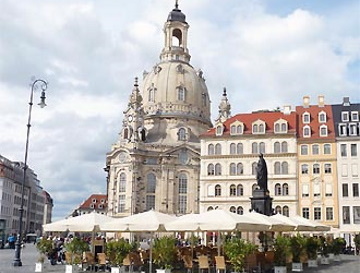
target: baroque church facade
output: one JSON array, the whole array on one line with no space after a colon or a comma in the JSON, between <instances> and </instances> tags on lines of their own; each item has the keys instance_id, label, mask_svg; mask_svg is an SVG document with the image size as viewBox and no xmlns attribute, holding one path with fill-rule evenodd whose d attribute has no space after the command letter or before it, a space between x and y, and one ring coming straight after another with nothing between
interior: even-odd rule
<instances>
[{"instance_id":1,"label":"baroque church facade","mask_svg":"<svg viewBox=\"0 0 360 273\"><path fill-rule=\"evenodd\" d=\"M164 46L160 54L160 61L148 72L143 72L143 78L140 85L136 77L127 108L124 112L124 118L119 138L107 154L106 159L108 205L108 215L121 217L153 209L162 212L179 215L198 212L199 204L200 146L199 136L212 127L211 119L209 94L205 82L202 71L194 69L190 63L190 56L188 48L188 33L189 25L186 21L186 16L181 11L176 3L174 8L169 14L163 29L165 37Z\"/></svg>"}]
</instances>

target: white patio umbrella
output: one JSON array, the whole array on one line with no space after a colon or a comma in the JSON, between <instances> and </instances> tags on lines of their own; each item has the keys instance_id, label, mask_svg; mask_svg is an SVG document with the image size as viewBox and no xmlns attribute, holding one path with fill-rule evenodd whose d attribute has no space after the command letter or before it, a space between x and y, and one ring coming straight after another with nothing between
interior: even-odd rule
<instances>
[{"instance_id":1,"label":"white patio umbrella","mask_svg":"<svg viewBox=\"0 0 360 273\"><path fill-rule=\"evenodd\" d=\"M291 231L295 230L296 226L295 223L287 222L283 221L280 219L279 219L264 215L254 211L252 211L243 215L252 219L255 219L268 224L271 226L270 229L272 231L276 231L280 232L287 231Z\"/></svg>"},{"instance_id":2,"label":"white patio umbrella","mask_svg":"<svg viewBox=\"0 0 360 273\"><path fill-rule=\"evenodd\" d=\"M55 231L61 232L69 230L75 232L88 232L99 231L100 229L99 225L113 220L113 218L105 215L93 212L86 214L82 214L82 215L61 220L51 223L43 225L43 230L47 232L52 231L57 232Z\"/></svg>"},{"instance_id":3,"label":"white patio umbrella","mask_svg":"<svg viewBox=\"0 0 360 273\"><path fill-rule=\"evenodd\" d=\"M234 230L245 231L260 231L269 230L271 224L262 222L256 219L252 219L246 216L218 209L198 214L192 214L184 215L179 217L173 221L165 224L165 229L168 231L230 231Z\"/></svg>"},{"instance_id":4,"label":"white patio umbrella","mask_svg":"<svg viewBox=\"0 0 360 273\"><path fill-rule=\"evenodd\" d=\"M298 215L295 216L290 217L290 219L294 221L302 224L306 224L314 226L313 232L314 231L329 231L331 229L330 226L325 225L305 218Z\"/></svg>"},{"instance_id":5,"label":"white patio umbrella","mask_svg":"<svg viewBox=\"0 0 360 273\"><path fill-rule=\"evenodd\" d=\"M165 231L164 225L168 222L173 221L177 217L170 215L166 214L152 210L137 214L136 214L121 218L118 218L110 222L105 223L100 225L101 230L106 231L111 231L134 232L151 232L150 251L149 272L152 272L152 241L154 232L158 232Z\"/></svg>"},{"instance_id":6,"label":"white patio umbrella","mask_svg":"<svg viewBox=\"0 0 360 273\"><path fill-rule=\"evenodd\" d=\"M217 231L219 235L220 231L230 231L234 230L247 231L258 231L267 230L270 228L270 224L265 223L258 220L234 213L228 211L217 209L198 214L192 214L181 216L175 220L164 225L167 231ZM218 255L220 255L220 240L218 243ZM217 237L220 239L220 236Z\"/></svg>"}]
</instances>

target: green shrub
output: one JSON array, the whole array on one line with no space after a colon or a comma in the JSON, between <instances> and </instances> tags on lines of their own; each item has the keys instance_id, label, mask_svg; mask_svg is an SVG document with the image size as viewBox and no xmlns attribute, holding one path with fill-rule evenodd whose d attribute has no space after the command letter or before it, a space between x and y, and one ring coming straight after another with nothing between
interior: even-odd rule
<instances>
[{"instance_id":1,"label":"green shrub","mask_svg":"<svg viewBox=\"0 0 360 273\"><path fill-rule=\"evenodd\" d=\"M236 272L242 272L243 269L245 264L246 257L250 254L254 253L257 249L256 245L249 243L242 239L237 237L233 237L225 241L224 248L225 255L226 255L233 267Z\"/></svg>"},{"instance_id":2,"label":"green shrub","mask_svg":"<svg viewBox=\"0 0 360 273\"><path fill-rule=\"evenodd\" d=\"M81 239L77 237L74 237L71 241L65 244L66 251L68 251L71 255L71 264L79 264L81 261L82 253L88 251L89 251L90 248L88 243Z\"/></svg>"},{"instance_id":3,"label":"green shrub","mask_svg":"<svg viewBox=\"0 0 360 273\"><path fill-rule=\"evenodd\" d=\"M292 259L294 263L298 263L300 262L300 258L303 254L305 249L306 243L306 239L302 236L299 234L295 235L297 236L292 236L290 239L290 247L292 255Z\"/></svg>"},{"instance_id":4,"label":"green shrub","mask_svg":"<svg viewBox=\"0 0 360 273\"><path fill-rule=\"evenodd\" d=\"M273 247L274 247L274 264L277 266L286 266L287 258L289 256L290 250L290 242L289 238L280 235L276 237Z\"/></svg>"},{"instance_id":5,"label":"green shrub","mask_svg":"<svg viewBox=\"0 0 360 273\"><path fill-rule=\"evenodd\" d=\"M124 238L120 238L119 240L107 242L106 247L106 253L109 258L109 260L110 264L118 266L118 265L122 265L124 259L130 252L133 248L134 246L131 244L126 240Z\"/></svg>"},{"instance_id":6,"label":"green shrub","mask_svg":"<svg viewBox=\"0 0 360 273\"><path fill-rule=\"evenodd\" d=\"M308 258L311 260L315 260L317 257L317 253L319 250L320 246L320 242L318 238L314 237L308 237L306 240L306 244L305 248L308 255Z\"/></svg>"},{"instance_id":7,"label":"green shrub","mask_svg":"<svg viewBox=\"0 0 360 273\"><path fill-rule=\"evenodd\" d=\"M165 237L158 238L154 241L153 252L153 257L154 263L158 265L161 268L167 269L171 269L174 265L176 261L177 257L176 239L172 237L171 237L163 236Z\"/></svg>"}]
</instances>

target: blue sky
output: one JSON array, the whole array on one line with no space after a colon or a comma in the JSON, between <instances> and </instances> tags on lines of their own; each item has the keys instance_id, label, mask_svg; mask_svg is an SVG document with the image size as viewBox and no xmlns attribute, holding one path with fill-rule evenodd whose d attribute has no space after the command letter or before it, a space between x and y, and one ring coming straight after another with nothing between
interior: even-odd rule
<instances>
[{"instance_id":1,"label":"blue sky","mask_svg":"<svg viewBox=\"0 0 360 273\"><path fill-rule=\"evenodd\" d=\"M41 183L54 199L54 219L63 218L92 193L105 193L106 188L105 156L117 139L128 98L132 89L134 77L139 76L158 62L163 43L162 27L174 4L171 0L94 1L84 0L32 0L22 1L0 0L0 116L0 154L12 160L23 161L30 79L34 76L49 80L47 99L48 107L44 109L34 108L30 143L29 164L37 173ZM273 109L287 105L300 105L304 95L310 95L312 104L316 103L317 95L325 95L325 103L340 103L343 96L350 96L351 101L359 103L360 9L360 1L310 0L179 0L180 7L185 14L190 25L188 46L192 58L190 64L203 70L211 97L213 118L215 118L223 87L227 87L233 114L261 109Z\"/></svg>"}]
</instances>

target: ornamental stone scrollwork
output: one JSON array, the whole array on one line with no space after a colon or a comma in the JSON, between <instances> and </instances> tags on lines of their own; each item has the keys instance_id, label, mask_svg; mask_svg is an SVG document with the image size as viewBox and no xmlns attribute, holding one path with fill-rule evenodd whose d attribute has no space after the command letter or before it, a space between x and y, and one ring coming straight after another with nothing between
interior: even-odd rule
<instances>
[{"instance_id":1,"label":"ornamental stone scrollwork","mask_svg":"<svg viewBox=\"0 0 360 273\"><path fill-rule=\"evenodd\" d=\"M154 73L157 74L163 69L158 65L155 65L153 69L154 69Z\"/></svg>"}]
</instances>

